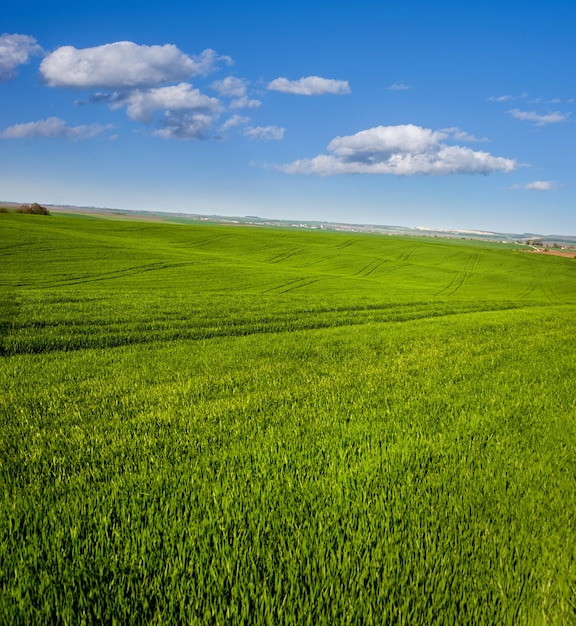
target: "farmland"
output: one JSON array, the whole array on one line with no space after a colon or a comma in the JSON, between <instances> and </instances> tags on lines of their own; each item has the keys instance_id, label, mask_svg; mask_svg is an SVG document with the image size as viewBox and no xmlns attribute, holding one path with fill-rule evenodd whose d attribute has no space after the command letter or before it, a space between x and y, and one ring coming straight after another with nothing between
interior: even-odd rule
<instances>
[{"instance_id":1,"label":"farmland","mask_svg":"<svg viewBox=\"0 0 576 626\"><path fill-rule=\"evenodd\" d=\"M76 217L2 214L0 224L0 623L237 624L570 624L576 619L576 260L517 251L510 246L483 242L209 225L184 225Z\"/></svg>"}]
</instances>

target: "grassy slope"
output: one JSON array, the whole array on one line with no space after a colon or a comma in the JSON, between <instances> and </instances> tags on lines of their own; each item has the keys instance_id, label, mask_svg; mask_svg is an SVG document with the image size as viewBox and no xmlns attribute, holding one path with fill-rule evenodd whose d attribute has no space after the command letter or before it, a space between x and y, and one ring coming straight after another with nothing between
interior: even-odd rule
<instances>
[{"instance_id":1,"label":"grassy slope","mask_svg":"<svg viewBox=\"0 0 576 626\"><path fill-rule=\"evenodd\" d=\"M575 261L512 251L503 246L470 242L211 226L186 227L138 222L0 215L0 526L0 619L4 623L59 622L156 622L381 623L388 618L401 623L568 623L575 620L576 450L574 361Z\"/></svg>"}]
</instances>

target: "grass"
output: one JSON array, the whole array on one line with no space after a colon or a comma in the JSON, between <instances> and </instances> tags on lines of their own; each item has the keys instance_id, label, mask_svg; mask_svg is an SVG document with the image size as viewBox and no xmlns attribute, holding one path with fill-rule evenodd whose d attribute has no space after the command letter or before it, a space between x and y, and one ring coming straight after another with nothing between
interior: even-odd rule
<instances>
[{"instance_id":1,"label":"grass","mask_svg":"<svg viewBox=\"0 0 576 626\"><path fill-rule=\"evenodd\" d=\"M191 226L2 214L0 230L0 623L125 624L205 623L324 624L568 624L576 622L576 374L574 365L576 288L574 260L513 251L502 244L201 225Z\"/></svg>"}]
</instances>

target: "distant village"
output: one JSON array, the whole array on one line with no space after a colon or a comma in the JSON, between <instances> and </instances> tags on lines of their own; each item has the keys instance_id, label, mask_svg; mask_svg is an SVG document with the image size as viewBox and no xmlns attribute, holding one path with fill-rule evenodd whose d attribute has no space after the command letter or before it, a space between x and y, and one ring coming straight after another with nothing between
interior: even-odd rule
<instances>
[{"instance_id":1,"label":"distant village","mask_svg":"<svg viewBox=\"0 0 576 626\"><path fill-rule=\"evenodd\" d=\"M404 236L421 236L439 238L455 238L486 241L527 246L535 251L553 251L576 252L576 236L554 235L543 235L532 233L504 233L474 230L452 229L437 229L426 227L408 227L392 225L354 224L334 222L271 219L254 216L234 217L215 215L208 215L178 212L121 210L99 207L84 207L69 205L54 205L46 204L41 207L47 207L53 212L104 215L120 218L149 219L185 223L203 222L208 223L233 224L264 227L302 229ZM0 201L0 210L21 210L21 207L40 206L36 203L29 205Z\"/></svg>"}]
</instances>

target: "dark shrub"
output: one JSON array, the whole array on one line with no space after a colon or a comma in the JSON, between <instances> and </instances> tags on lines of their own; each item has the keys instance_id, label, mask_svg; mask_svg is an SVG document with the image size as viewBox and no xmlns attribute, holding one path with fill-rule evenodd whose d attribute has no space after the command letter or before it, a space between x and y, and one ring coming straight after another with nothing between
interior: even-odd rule
<instances>
[{"instance_id":1,"label":"dark shrub","mask_svg":"<svg viewBox=\"0 0 576 626\"><path fill-rule=\"evenodd\" d=\"M47 208L37 203L34 203L30 205L25 204L21 205L16 211L18 213L32 214L41 215L50 215L50 214Z\"/></svg>"}]
</instances>

